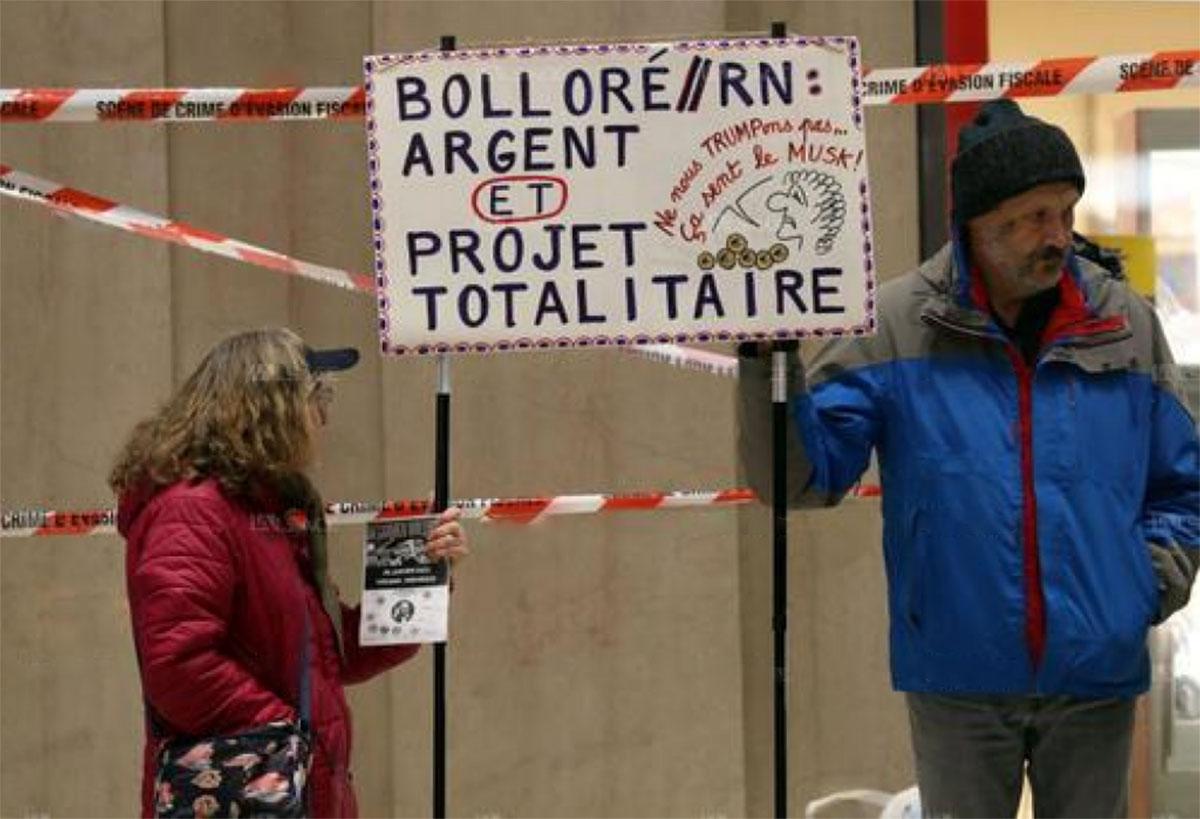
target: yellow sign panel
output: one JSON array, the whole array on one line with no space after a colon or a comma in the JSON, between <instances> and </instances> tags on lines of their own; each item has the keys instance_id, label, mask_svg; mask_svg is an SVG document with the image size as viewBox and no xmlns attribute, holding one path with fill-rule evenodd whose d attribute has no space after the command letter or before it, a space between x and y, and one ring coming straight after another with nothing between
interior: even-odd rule
<instances>
[{"instance_id":1,"label":"yellow sign panel","mask_svg":"<svg viewBox=\"0 0 1200 819\"><path fill-rule=\"evenodd\" d=\"M1130 235L1089 235L1090 239L1103 248L1117 251L1121 256L1125 272L1133 289L1142 296L1151 299L1155 297L1157 277L1157 262L1154 238L1150 236Z\"/></svg>"}]
</instances>

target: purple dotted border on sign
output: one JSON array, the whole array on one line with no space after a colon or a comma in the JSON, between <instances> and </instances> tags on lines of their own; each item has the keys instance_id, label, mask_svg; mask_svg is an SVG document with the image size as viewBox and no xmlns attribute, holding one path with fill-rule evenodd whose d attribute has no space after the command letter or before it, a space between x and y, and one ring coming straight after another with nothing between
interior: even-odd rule
<instances>
[{"instance_id":1,"label":"purple dotted border on sign","mask_svg":"<svg viewBox=\"0 0 1200 819\"><path fill-rule=\"evenodd\" d=\"M375 270L380 314L379 323L382 352L398 355L412 354L426 355L450 352L488 353L555 349L620 348L670 343L750 341L864 336L874 332L876 326L875 299L876 284L869 202L869 185L865 175L859 187L861 199L861 223L864 234L863 255L867 294L865 302L866 321L862 324L844 328L755 331L724 330L695 332L579 337L549 337L502 339L495 342L469 342L404 345L390 342L386 290L388 279L383 253L382 184L378 174L377 144L374 139L373 72L398 65L429 61L518 58L643 53L669 48L682 52L713 50L777 49L792 46L845 46L852 79L852 119L860 132L864 125L858 37L849 36L813 37L796 36L783 38L752 38L687 41L675 43L623 43L613 44L503 47L452 51L428 51L367 57L364 61L373 243L376 254Z\"/></svg>"},{"instance_id":2,"label":"purple dotted border on sign","mask_svg":"<svg viewBox=\"0 0 1200 819\"><path fill-rule=\"evenodd\" d=\"M382 177L379 172L378 142L375 137L374 75L377 69L393 63L392 54L379 57L365 57L364 62L364 85L366 101L366 121L368 156L368 175L371 209L372 241L374 256L373 270L376 283L378 314L378 327L381 351L386 354L391 349L389 329L387 290L388 279L384 251L385 245L383 236L384 222L382 215L383 195Z\"/></svg>"},{"instance_id":3,"label":"purple dotted border on sign","mask_svg":"<svg viewBox=\"0 0 1200 819\"><path fill-rule=\"evenodd\" d=\"M875 299L876 285L873 250L874 246L870 208L870 194L869 177L865 172L859 185L861 226L864 238L863 251L863 259L866 289L864 308L866 319L864 324L852 329L852 334L859 336L874 333L876 325L876 303ZM856 37L841 38L849 45L847 58L852 80L852 108L854 123L861 133L864 124L861 81L861 61L859 53L859 43Z\"/></svg>"}]
</instances>

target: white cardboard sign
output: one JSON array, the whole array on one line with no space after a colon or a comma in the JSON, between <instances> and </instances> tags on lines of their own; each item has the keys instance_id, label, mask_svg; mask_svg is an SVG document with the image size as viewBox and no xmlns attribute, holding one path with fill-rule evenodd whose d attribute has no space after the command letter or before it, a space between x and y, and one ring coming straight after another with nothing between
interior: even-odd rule
<instances>
[{"instance_id":1,"label":"white cardboard sign","mask_svg":"<svg viewBox=\"0 0 1200 819\"><path fill-rule=\"evenodd\" d=\"M574 45L372 56L365 59L369 164L382 347L390 353L482 352L554 347L604 347L630 344L862 334L874 331L874 281L858 43L851 36L616 45Z\"/></svg>"}]
</instances>

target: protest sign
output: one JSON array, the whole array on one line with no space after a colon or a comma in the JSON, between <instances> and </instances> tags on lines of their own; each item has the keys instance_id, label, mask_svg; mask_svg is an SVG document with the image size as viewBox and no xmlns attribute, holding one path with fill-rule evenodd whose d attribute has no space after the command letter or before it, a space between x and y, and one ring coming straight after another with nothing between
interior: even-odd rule
<instances>
[{"instance_id":1,"label":"protest sign","mask_svg":"<svg viewBox=\"0 0 1200 819\"><path fill-rule=\"evenodd\" d=\"M366 59L368 149L382 348L387 352L483 352L519 349L793 337L873 331L874 283L858 42L852 37L520 48L373 56Z\"/></svg>"}]
</instances>

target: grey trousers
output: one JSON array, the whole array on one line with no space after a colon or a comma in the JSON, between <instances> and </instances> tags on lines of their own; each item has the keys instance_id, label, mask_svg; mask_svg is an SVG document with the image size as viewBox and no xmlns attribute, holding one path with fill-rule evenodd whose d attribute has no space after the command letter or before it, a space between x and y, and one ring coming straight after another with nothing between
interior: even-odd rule
<instances>
[{"instance_id":1,"label":"grey trousers","mask_svg":"<svg viewBox=\"0 0 1200 819\"><path fill-rule=\"evenodd\" d=\"M983 817L1008 819L1016 815L1026 769L1031 783L1035 817L1126 817L1132 733L1135 700L1129 699L1084 700L1066 697L945 696L909 692L907 699L923 817Z\"/></svg>"}]
</instances>

